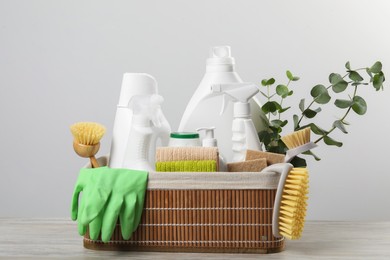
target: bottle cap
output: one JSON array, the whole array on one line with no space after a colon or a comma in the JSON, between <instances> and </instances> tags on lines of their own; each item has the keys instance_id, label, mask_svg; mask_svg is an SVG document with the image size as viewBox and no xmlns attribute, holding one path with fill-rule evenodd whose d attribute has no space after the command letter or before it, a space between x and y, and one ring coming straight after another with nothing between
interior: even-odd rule
<instances>
[{"instance_id":1,"label":"bottle cap","mask_svg":"<svg viewBox=\"0 0 390 260\"><path fill-rule=\"evenodd\" d=\"M235 61L233 57L231 57L231 50L230 46L218 46L211 48L210 55L210 56L207 60L207 65L231 65L235 64Z\"/></svg>"},{"instance_id":2,"label":"bottle cap","mask_svg":"<svg viewBox=\"0 0 390 260\"><path fill-rule=\"evenodd\" d=\"M170 135L171 138L184 139L197 139L199 138L199 134L198 133L190 132L172 132Z\"/></svg>"}]
</instances>

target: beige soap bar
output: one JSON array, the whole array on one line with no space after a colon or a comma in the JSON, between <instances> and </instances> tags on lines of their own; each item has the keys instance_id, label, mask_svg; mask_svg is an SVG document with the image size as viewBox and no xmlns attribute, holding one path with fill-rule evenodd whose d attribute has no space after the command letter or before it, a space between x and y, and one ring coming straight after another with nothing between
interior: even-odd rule
<instances>
[{"instance_id":1,"label":"beige soap bar","mask_svg":"<svg viewBox=\"0 0 390 260\"><path fill-rule=\"evenodd\" d=\"M263 159L257 159L248 161L240 162L229 163L227 164L228 172L259 172L265 168L267 167L267 163L266 159L262 158Z\"/></svg>"},{"instance_id":2,"label":"beige soap bar","mask_svg":"<svg viewBox=\"0 0 390 260\"><path fill-rule=\"evenodd\" d=\"M246 155L246 161L263 158L266 159L267 163L267 165L269 165L277 163L283 163L285 159L285 155L281 154L267 152L251 150L247 150Z\"/></svg>"}]
</instances>

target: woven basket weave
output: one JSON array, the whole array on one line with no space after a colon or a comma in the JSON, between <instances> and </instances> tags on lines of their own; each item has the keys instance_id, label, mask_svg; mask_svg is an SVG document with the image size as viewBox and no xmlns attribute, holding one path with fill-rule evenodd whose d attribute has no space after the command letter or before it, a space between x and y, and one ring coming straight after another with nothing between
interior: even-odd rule
<instances>
[{"instance_id":1,"label":"woven basket weave","mask_svg":"<svg viewBox=\"0 0 390 260\"><path fill-rule=\"evenodd\" d=\"M282 251L284 244L284 239L274 237L272 233L272 216L277 184L280 176L276 174L238 173L150 173L141 222L131 239L126 241L122 239L119 222L109 243L103 243L99 238L95 241L90 240L88 231L84 238L84 246L89 249L102 250L172 251L179 252L238 252L269 253Z\"/></svg>"}]
</instances>

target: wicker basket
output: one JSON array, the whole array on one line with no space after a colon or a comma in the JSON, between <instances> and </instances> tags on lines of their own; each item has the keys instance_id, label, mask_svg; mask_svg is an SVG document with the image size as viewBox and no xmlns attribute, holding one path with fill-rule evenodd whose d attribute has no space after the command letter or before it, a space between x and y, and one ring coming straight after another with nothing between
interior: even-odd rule
<instances>
[{"instance_id":1,"label":"wicker basket","mask_svg":"<svg viewBox=\"0 0 390 260\"><path fill-rule=\"evenodd\" d=\"M141 222L131 239L126 241L122 239L120 228L118 224L111 239L108 243L104 243L99 239L93 242L87 233L84 238L84 246L89 249L102 250L168 251L183 252L233 252L266 253L280 252L284 246L284 237L274 237L272 233L272 219L274 203L278 181L280 176L276 173L178 173L157 173L149 173L148 186L142 218Z\"/></svg>"}]
</instances>

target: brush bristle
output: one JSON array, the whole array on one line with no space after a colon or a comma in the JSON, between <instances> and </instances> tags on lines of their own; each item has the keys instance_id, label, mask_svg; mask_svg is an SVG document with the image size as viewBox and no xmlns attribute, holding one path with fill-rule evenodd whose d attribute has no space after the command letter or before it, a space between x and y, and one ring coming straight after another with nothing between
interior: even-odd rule
<instances>
[{"instance_id":1,"label":"brush bristle","mask_svg":"<svg viewBox=\"0 0 390 260\"><path fill-rule=\"evenodd\" d=\"M299 130L288 135L282 137L281 139L288 148L288 149L292 149L298 147L307 143L310 142L310 132L311 132L309 127L306 127L305 129Z\"/></svg>"},{"instance_id":2,"label":"brush bristle","mask_svg":"<svg viewBox=\"0 0 390 260\"><path fill-rule=\"evenodd\" d=\"M100 124L92 122L81 122L73 124L70 128L70 129L74 138L76 142L85 145L94 145L100 142L100 141L102 137L105 133L105 127Z\"/></svg>"},{"instance_id":3,"label":"brush bristle","mask_svg":"<svg viewBox=\"0 0 390 260\"><path fill-rule=\"evenodd\" d=\"M308 182L308 172L306 168L293 168L288 175L284 186L283 191L280 209L279 224L279 231L281 235L289 239L296 239L300 238L303 230L305 219L307 206Z\"/></svg>"}]
</instances>

